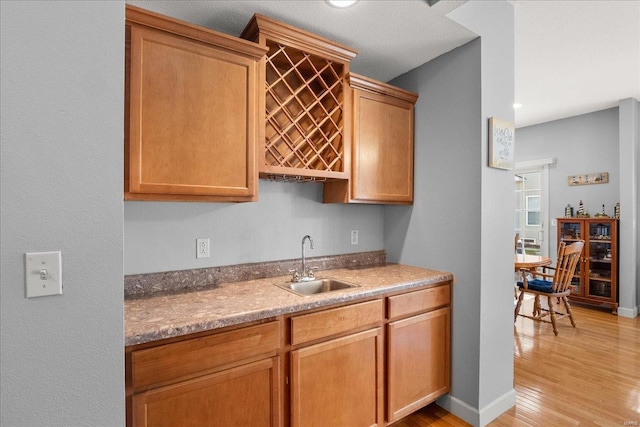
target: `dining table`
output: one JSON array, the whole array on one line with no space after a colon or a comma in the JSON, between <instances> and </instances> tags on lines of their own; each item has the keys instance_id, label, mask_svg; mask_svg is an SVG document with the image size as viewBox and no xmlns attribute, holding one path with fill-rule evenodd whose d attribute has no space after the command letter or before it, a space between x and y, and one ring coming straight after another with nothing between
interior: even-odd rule
<instances>
[{"instance_id":1,"label":"dining table","mask_svg":"<svg viewBox=\"0 0 640 427\"><path fill-rule=\"evenodd\" d=\"M533 270L538 267L547 266L551 264L551 259L547 256L524 254L519 254L515 253L514 256L514 262L515 270L518 271L521 269L528 269Z\"/></svg>"},{"instance_id":2,"label":"dining table","mask_svg":"<svg viewBox=\"0 0 640 427\"><path fill-rule=\"evenodd\" d=\"M521 272L520 274L521 269L525 269L533 271L537 268L547 266L551 264L551 259L546 256L516 253L514 255L514 269L517 275L516 283L522 281ZM516 284L514 291L514 299L517 299L518 293L518 285ZM516 302L514 300L514 305Z\"/></svg>"}]
</instances>

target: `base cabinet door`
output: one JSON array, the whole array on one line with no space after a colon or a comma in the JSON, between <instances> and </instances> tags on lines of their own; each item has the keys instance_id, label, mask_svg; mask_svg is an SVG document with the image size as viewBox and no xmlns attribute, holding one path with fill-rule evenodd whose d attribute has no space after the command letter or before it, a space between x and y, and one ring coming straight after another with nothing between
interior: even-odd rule
<instances>
[{"instance_id":1,"label":"base cabinet door","mask_svg":"<svg viewBox=\"0 0 640 427\"><path fill-rule=\"evenodd\" d=\"M387 417L389 422L395 421L409 414L433 401L438 397L448 392L450 384L450 307L440 309L394 322L388 323L387 346Z\"/></svg>"},{"instance_id":2,"label":"base cabinet door","mask_svg":"<svg viewBox=\"0 0 640 427\"><path fill-rule=\"evenodd\" d=\"M291 351L291 427L330 426L366 427L382 425L381 403L383 367L382 362L382 328L377 328Z\"/></svg>"},{"instance_id":3,"label":"base cabinet door","mask_svg":"<svg viewBox=\"0 0 640 427\"><path fill-rule=\"evenodd\" d=\"M233 427L274 427L279 425L278 406L278 356L273 358L256 362L137 394L133 396L134 425L138 427L167 427L190 426Z\"/></svg>"}]
</instances>

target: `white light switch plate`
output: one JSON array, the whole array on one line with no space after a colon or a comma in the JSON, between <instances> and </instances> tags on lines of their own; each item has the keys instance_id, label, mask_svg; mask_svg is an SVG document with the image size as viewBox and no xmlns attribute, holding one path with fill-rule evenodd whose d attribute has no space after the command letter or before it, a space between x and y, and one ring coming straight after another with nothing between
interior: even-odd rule
<instances>
[{"instance_id":1,"label":"white light switch plate","mask_svg":"<svg viewBox=\"0 0 640 427\"><path fill-rule=\"evenodd\" d=\"M62 283L61 276L62 272L61 263L61 251L53 252L26 253L26 260L25 264L26 272L26 297L29 298L62 294Z\"/></svg>"}]
</instances>

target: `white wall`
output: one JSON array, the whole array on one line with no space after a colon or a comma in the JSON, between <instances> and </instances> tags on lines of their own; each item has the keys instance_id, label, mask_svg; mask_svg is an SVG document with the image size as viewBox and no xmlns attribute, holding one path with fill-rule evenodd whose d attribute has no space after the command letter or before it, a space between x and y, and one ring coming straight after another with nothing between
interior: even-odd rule
<instances>
[{"instance_id":1,"label":"white wall","mask_svg":"<svg viewBox=\"0 0 640 427\"><path fill-rule=\"evenodd\" d=\"M516 403L513 386L513 197L503 197L513 191L512 172L487 168L488 118L493 116L513 122L513 7L505 2L469 2L449 14L451 18L479 34L481 38L436 59L396 79L391 82L420 94L416 109L415 201L413 207L385 207L385 245L390 259L407 264L444 269L453 272L456 278L453 301L452 361L452 391L438 403L474 425L484 425Z\"/></svg>"},{"instance_id":2,"label":"white wall","mask_svg":"<svg viewBox=\"0 0 640 427\"><path fill-rule=\"evenodd\" d=\"M636 317L640 309L640 234L638 221L640 214L640 102L633 98L620 100L620 205L632 207L621 212L620 237L620 264L632 266L635 260L635 273L631 267L620 272L620 282L625 284L620 288L620 305L619 314L628 317ZM632 285L635 281L635 293Z\"/></svg>"},{"instance_id":3,"label":"white wall","mask_svg":"<svg viewBox=\"0 0 640 427\"><path fill-rule=\"evenodd\" d=\"M620 195L621 209L619 254L620 262L620 268L619 281L620 285L618 314L627 317L636 317L640 310L640 229L638 221L640 213L640 104L637 99L629 98L619 101L619 137L620 157L619 161L620 175Z\"/></svg>"},{"instance_id":4,"label":"white wall","mask_svg":"<svg viewBox=\"0 0 640 427\"><path fill-rule=\"evenodd\" d=\"M123 236L122 190L124 7L123 1L86 2L4 1L0 2L1 52L1 266L0 425L5 426L118 426L124 424L123 313ZM63 295L25 299L25 252L62 250Z\"/></svg>"},{"instance_id":5,"label":"white wall","mask_svg":"<svg viewBox=\"0 0 640 427\"><path fill-rule=\"evenodd\" d=\"M287 259L300 258L302 237L308 233L313 238L315 250L305 250L308 257L378 250L383 249L383 213L381 205L363 205L322 204L322 184L312 183L288 183L260 180L259 201L254 203L201 203L125 202L125 274L137 274ZM209 238L211 242L211 258L196 259L196 238ZM359 230L359 245L350 245L350 230Z\"/></svg>"}]
</instances>

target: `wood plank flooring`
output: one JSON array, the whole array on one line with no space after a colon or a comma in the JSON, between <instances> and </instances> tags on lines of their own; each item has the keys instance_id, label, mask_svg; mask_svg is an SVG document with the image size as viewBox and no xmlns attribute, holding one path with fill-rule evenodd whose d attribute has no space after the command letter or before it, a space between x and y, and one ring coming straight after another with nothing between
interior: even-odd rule
<instances>
[{"instance_id":1,"label":"wood plank flooring","mask_svg":"<svg viewBox=\"0 0 640 427\"><path fill-rule=\"evenodd\" d=\"M516 426L530 427L589 426L640 426L640 316L633 319L616 316L607 310L578 305L574 303L572 307L577 328L572 328L568 317L558 322L559 336L554 336L551 325L519 317L514 326L514 350L516 406L500 416L488 425L493 427ZM415 427L470 426L462 420L433 404L393 424L393 427ZM523 309L531 313L532 301L525 302Z\"/></svg>"}]
</instances>

